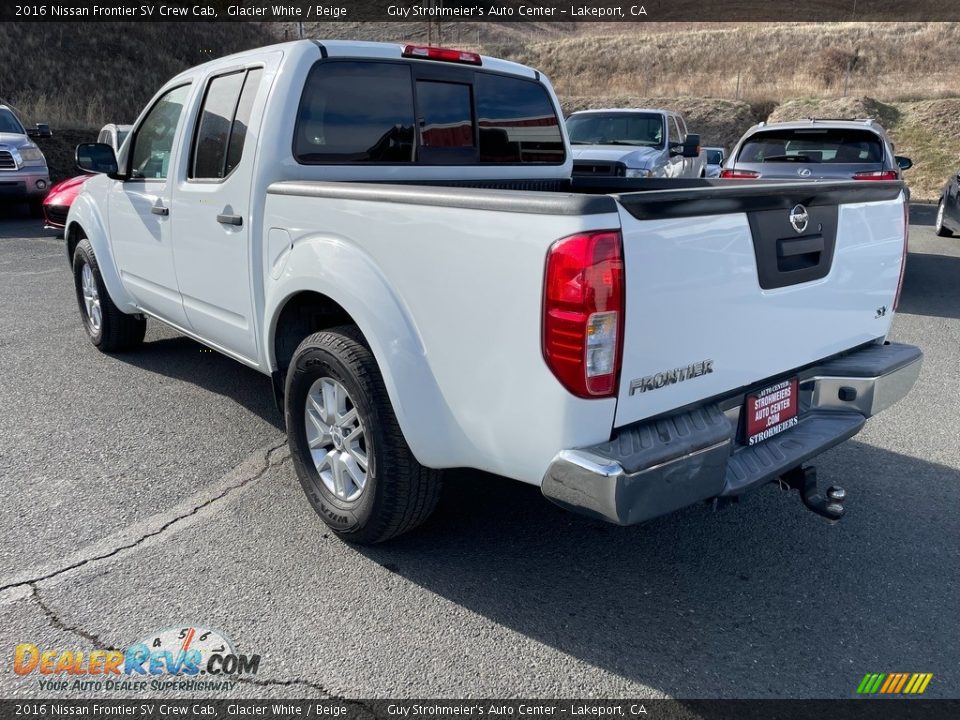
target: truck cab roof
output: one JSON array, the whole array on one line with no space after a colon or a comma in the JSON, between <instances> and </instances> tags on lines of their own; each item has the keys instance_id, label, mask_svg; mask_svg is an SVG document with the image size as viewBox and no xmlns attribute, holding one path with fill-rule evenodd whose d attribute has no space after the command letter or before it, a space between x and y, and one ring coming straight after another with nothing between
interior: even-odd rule
<instances>
[{"instance_id":1,"label":"truck cab roof","mask_svg":"<svg viewBox=\"0 0 960 720\"><path fill-rule=\"evenodd\" d=\"M181 73L170 81L173 82L205 75L211 70L229 67L258 56L275 51L297 54L315 54L319 51L321 57L339 58L402 59L429 63L438 61L421 58L404 57L403 52L406 44L367 41L329 40L304 39L265 46L225 56L191 68ZM541 79L541 74L532 68L518 63L488 56L480 55L480 62L479 66L487 70L534 79Z\"/></svg>"}]
</instances>

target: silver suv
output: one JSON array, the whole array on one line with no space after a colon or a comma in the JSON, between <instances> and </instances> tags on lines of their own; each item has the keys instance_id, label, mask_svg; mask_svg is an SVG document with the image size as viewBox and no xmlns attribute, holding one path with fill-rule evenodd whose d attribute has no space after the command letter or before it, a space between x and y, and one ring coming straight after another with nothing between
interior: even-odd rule
<instances>
[{"instance_id":1,"label":"silver suv","mask_svg":"<svg viewBox=\"0 0 960 720\"><path fill-rule=\"evenodd\" d=\"M894 148L883 128L873 120L808 119L799 121L757 124L748 130L736 145L720 174L721 178L736 179L777 178L812 179L899 180L903 171L913 165L909 158L894 155Z\"/></svg>"},{"instance_id":2,"label":"silver suv","mask_svg":"<svg viewBox=\"0 0 960 720\"><path fill-rule=\"evenodd\" d=\"M50 187L50 180L46 159L30 136L49 137L50 133L46 126L39 125L34 129L27 130L9 107L0 104L0 202L28 202L34 214L39 215L42 211L42 202Z\"/></svg>"}]
</instances>

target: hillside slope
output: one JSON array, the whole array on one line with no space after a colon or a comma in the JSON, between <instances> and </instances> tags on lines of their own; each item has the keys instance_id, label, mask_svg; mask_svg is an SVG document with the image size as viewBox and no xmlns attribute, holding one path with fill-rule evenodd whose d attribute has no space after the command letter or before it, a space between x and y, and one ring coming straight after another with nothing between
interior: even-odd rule
<instances>
[{"instance_id":1,"label":"hillside slope","mask_svg":"<svg viewBox=\"0 0 960 720\"><path fill-rule=\"evenodd\" d=\"M917 198L934 199L944 181L960 164L960 38L960 23L688 24L651 23L636 26L590 23L445 23L441 26L418 23L308 23L306 30L311 37L423 42L429 37L444 44L477 49L538 67L551 77L566 112L587 107L666 106L683 112L706 144L731 145L754 121L814 115L878 117L890 131L899 152L912 156L916 167L906 174ZM228 53L297 37L294 24L224 23L7 23L0 26L0 101L16 106L25 122L50 121L56 136L43 144L56 177L72 174L72 146L80 139L95 139L95 130L107 122L130 122L162 83L183 69Z\"/></svg>"},{"instance_id":2,"label":"hillside slope","mask_svg":"<svg viewBox=\"0 0 960 720\"><path fill-rule=\"evenodd\" d=\"M960 23L837 23L727 24L723 27L646 31L624 25L618 34L541 39L533 36L524 41L484 45L484 51L539 68L549 76L560 94L572 95L697 96L738 98L750 100L779 100L801 96L829 97L867 95L884 100L909 100L960 95Z\"/></svg>"},{"instance_id":3,"label":"hillside slope","mask_svg":"<svg viewBox=\"0 0 960 720\"><path fill-rule=\"evenodd\" d=\"M0 23L0 101L16 108L25 122L47 121L54 127L97 128L108 122L129 123L162 84L182 70L223 55L275 42L272 29L258 23L9 23Z\"/></svg>"}]
</instances>

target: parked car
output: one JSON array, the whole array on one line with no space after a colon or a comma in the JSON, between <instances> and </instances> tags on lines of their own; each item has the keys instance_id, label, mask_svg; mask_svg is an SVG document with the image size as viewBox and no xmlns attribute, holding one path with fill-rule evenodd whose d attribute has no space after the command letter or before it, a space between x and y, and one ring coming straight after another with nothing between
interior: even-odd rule
<instances>
[{"instance_id":1,"label":"parked car","mask_svg":"<svg viewBox=\"0 0 960 720\"><path fill-rule=\"evenodd\" d=\"M704 147L706 158L706 166L705 177L712 178L719 177L726 155L725 149L721 147Z\"/></svg>"},{"instance_id":2,"label":"parked car","mask_svg":"<svg viewBox=\"0 0 960 720\"><path fill-rule=\"evenodd\" d=\"M11 203L27 203L32 213L39 216L42 202L49 189L50 183L49 174L45 157L40 149L33 141L32 137L50 137L49 126L40 123L34 128L26 129L12 109L4 105L0 105L0 201Z\"/></svg>"},{"instance_id":3,"label":"parked car","mask_svg":"<svg viewBox=\"0 0 960 720\"><path fill-rule=\"evenodd\" d=\"M937 235L947 237L960 232L960 171L958 171L945 186L940 198L936 217L935 228Z\"/></svg>"},{"instance_id":4,"label":"parked car","mask_svg":"<svg viewBox=\"0 0 960 720\"><path fill-rule=\"evenodd\" d=\"M312 506L339 537L356 543L378 542L411 529L431 514L445 468L476 468L530 483L563 507L621 524L637 523L710 498L730 498L779 478L801 491L806 506L834 521L843 514L841 491L820 495L808 460L858 433L867 419L906 395L920 371L920 349L886 341L899 291L907 243L902 182L747 185L706 181L570 178L573 159L553 90L544 76L528 67L468 52L416 46L303 40L214 60L170 79L143 111L117 157L109 144L79 145L78 165L98 175L84 184L67 217L66 243L82 324L95 347L111 354L140 346L149 316L271 377L297 475Z\"/></svg>"},{"instance_id":5,"label":"parked car","mask_svg":"<svg viewBox=\"0 0 960 720\"><path fill-rule=\"evenodd\" d=\"M69 207L79 193L83 185L92 175L84 174L63 180L53 185L43 202L42 208L46 229L64 229ZM107 124L101 129L98 135L98 142L108 144L117 152L132 126L128 125Z\"/></svg>"},{"instance_id":6,"label":"parked car","mask_svg":"<svg viewBox=\"0 0 960 720\"><path fill-rule=\"evenodd\" d=\"M699 135L689 133L684 119L679 113L660 109L602 109L576 112L567 117L566 125L573 148L573 175L578 176L597 176L639 178L697 178L705 175L706 157L701 148Z\"/></svg>"},{"instance_id":7,"label":"parked car","mask_svg":"<svg viewBox=\"0 0 960 720\"><path fill-rule=\"evenodd\" d=\"M117 153L133 126L126 124L115 124L111 123L104 126L99 132L97 142L111 145Z\"/></svg>"},{"instance_id":8,"label":"parked car","mask_svg":"<svg viewBox=\"0 0 960 720\"><path fill-rule=\"evenodd\" d=\"M729 179L784 178L811 180L832 179L875 180L900 180L904 171L913 165L909 158L895 155L893 146L883 128L873 119L856 120L810 119L790 122L761 123L749 129L734 148L719 177Z\"/></svg>"}]
</instances>

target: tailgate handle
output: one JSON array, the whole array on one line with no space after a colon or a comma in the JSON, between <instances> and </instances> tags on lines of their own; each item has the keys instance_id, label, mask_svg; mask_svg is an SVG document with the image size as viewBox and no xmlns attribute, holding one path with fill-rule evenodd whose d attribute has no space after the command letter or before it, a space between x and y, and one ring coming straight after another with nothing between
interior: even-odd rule
<instances>
[{"instance_id":1,"label":"tailgate handle","mask_svg":"<svg viewBox=\"0 0 960 720\"><path fill-rule=\"evenodd\" d=\"M825 248L823 235L819 235L814 237L791 239L783 239L779 241L777 251L778 257L790 257L814 253L821 253Z\"/></svg>"}]
</instances>

